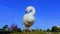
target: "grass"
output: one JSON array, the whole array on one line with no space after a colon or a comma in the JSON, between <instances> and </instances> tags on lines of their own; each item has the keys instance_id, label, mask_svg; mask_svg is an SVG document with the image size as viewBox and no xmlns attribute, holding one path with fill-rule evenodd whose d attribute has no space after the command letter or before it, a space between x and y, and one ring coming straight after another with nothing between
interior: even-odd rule
<instances>
[{"instance_id":1,"label":"grass","mask_svg":"<svg viewBox=\"0 0 60 34\"><path fill-rule=\"evenodd\" d=\"M60 33L56 32L45 32L36 31L32 32L15 32L10 34L60 34Z\"/></svg>"},{"instance_id":2,"label":"grass","mask_svg":"<svg viewBox=\"0 0 60 34\"><path fill-rule=\"evenodd\" d=\"M33 32L20 32L10 33L13 34L46 34L46 32L43 32L35 31Z\"/></svg>"}]
</instances>

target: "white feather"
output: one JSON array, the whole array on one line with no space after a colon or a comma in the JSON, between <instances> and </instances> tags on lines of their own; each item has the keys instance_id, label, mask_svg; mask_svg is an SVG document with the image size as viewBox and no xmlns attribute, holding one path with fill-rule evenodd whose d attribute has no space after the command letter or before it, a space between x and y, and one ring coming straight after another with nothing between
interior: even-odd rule
<instances>
[{"instance_id":1,"label":"white feather","mask_svg":"<svg viewBox=\"0 0 60 34\"><path fill-rule=\"evenodd\" d=\"M23 20L24 25L28 25L27 26L29 25L29 27L32 25L35 19L34 15L35 13L35 8L31 6L30 6L26 8L27 13L24 15ZM31 9L33 11L29 13L28 13Z\"/></svg>"}]
</instances>

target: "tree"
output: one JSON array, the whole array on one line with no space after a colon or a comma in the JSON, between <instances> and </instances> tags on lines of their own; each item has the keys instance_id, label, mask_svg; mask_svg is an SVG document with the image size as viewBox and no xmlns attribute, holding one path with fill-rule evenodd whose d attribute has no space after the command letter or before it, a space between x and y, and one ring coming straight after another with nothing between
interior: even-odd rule
<instances>
[{"instance_id":1,"label":"tree","mask_svg":"<svg viewBox=\"0 0 60 34\"><path fill-rule=\"evenodd\" d=\"M15 32L21 32L21 30L20 27L19 29L17 25L13 24L12 24L10 28L10 31Z\"/></svg>"},{"instance_id":2,"label":"tree","mask_svg":"<svg viewBox=\"0 0 60 34\"><path fill-rule=\"evenodd\" d=\"M8 29L8 25L4 25L2 29L5 31L9 30Z\"/></svg>"},{"instance_id":3,"label":"tree","mask_svg":"<svg viewBox=\"0 0 60 34\"><path fill-rule=\"evenodd\" d=\"M44 30L40 29L41 32Z\"/></svg>"},{"instance_id":4,"label":"tree","mask_svg":"<svg viewBox=\"0 0 60 34\"><path fill-rule=\"evenodd\" d=\"M58 32L58 30L57 26L53 26L51 30L53 32Z\"/></svg>"},{"instance_id":5,"label":"tree","mask_svg":"<svg viewBox=\"0 0 60 34\"><path fill-rule=\"evenodd\" d=\"M35 29L32 29L32 31L35 31Z\"/></svg>"},{"instance_id":6,"label":"tree","mask_svg":"<svg viewBox=\"0 0 60 34\"><path fill-rule=\"evenodd\" d=\"M58 29L60 33L60 28L58 28Z\"/></svg>"},{"instance_id":7,"label":"tree","mask_svg":"<svg viewBox=\"0 0 60 34\"><path fill-rule=\"evenodd\" d=\"M17 25L12 25L10 28L11 31L16 32L17 28L18 28Z\"/></svg>"},{"instance_id":8,"label":"tree","mask_svg":"<svg viewBox=\"0 0 60 34\"><path fill-rule=\"evenodd\" d=\"M22 31L21 28L17 28L17 32L21 32Z\"/></svg>"},{"instance_id":9,"label":"tree","mask_svg":"<svg viewBox=\"0 0 60 34\"><path fill-rule=\"evenodd\" d=\"M47 32L51 32L51 30L49 29L47 29Z\"/></svg>"}]
</instances>

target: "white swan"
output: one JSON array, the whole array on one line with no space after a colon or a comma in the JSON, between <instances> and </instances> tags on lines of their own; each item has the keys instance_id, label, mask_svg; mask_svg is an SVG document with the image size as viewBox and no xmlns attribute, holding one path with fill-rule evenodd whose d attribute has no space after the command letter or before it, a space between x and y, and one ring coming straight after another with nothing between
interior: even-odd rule
<instances>
[{"instance_id":1,"label":"white swan","mask_svg":"<svg viewBox=\"0 0 60 34\"><path fill-rule=\"evenodd\" d=\"M33 23L35 19L34 14L35 16L35 8L31 6L28 6L26 9L26 13L23 18L23 24L24 24L26 28L28 28L33 25ZM32 10L31 12L29 11Z\"/></svg>"}]
</instances>

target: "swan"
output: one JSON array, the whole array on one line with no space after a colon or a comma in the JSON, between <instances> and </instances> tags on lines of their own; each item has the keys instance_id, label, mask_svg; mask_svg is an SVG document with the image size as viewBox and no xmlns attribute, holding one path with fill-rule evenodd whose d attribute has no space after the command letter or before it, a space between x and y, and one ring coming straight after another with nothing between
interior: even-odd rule
<instances>
[{"instance_id":1,"label":"swan","mask_svg":"<svg viewBox=\"0 0 60 34\"><path fill-rule=\"evenodd\" d=\"M26 28L27 28L31 27L34 23L35 19L34 14L35 16L35 8L32 6L28 6L26 9L26 13L23 17L23 23ZM31 12L30 13L30 11L31 11Z\"/></svg>"}]
</instances>

